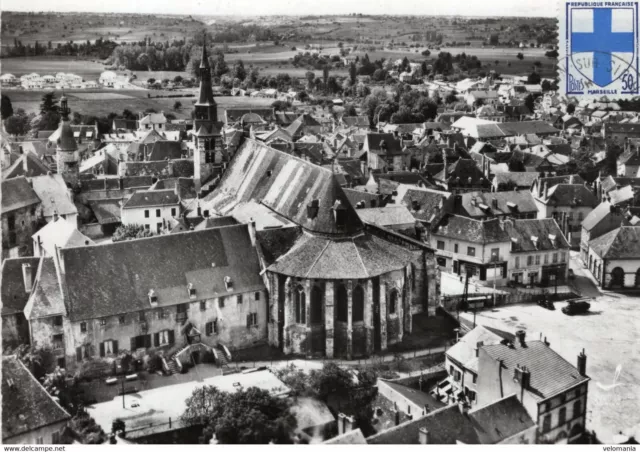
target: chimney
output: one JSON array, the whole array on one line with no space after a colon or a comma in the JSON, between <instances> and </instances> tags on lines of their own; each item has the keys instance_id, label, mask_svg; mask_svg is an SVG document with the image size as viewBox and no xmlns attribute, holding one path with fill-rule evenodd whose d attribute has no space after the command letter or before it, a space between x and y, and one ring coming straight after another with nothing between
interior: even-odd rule
<instances>
[{"instance_id":1,"label":"chimney","mask_svg":"<svg viewBox=\"0 0 640 452\"><path fill-rule=\"evenodd\" d=\"M342 432L346 433L352 431L355 427L355 418L352 416L345 416L344 421L344 431Z\"/></svg>"},{"instance_id":2,"label":"chimney","mask_svg":"<svg viewBox=\"0 0 640 452\"><path fill-rule=\"evenodd\" d=\"M395 423L396 426L400 424L400 413L399 409L395 408L391 411L394 413L394 417Z\"/></svg>"},{"instance_id":3,"label":"chimney","mask_svg":"<svg viewBox=\"0 0 640 452\"><path fill-rule=\"evenodd\" d=\"M547 183L545 180L543 187L543 198L546 199L548 195L548 188Z\"/></svg>"},{"instance_id":4,"label":"chimney","mask_svg":"<svg viewBox=\"0 0 640 452\"><path fill-rule=\"evenodd\" d=\"M475 356L477 357L479 356L479 352L480 348L484 345L484 342L482 341L478 341L475 348Z\"/></svg>"},{"instance_id":5,"label":"chimney","mask_svg":"<svg viewBox=\"0 0 640 452\"><path fill-rule=\"evenodd\" d=\"M124 190L124 181L122 176L120 176L118 180L119 188L119 190Z\"/></svg>"},{"instance_id":6,"label":"chimney","mask_svg":"<svg viewBox=\"0 0 640 452\"><path fill-rule=\"evenodd\" d=\"M522 347L525 347L526 345L525 339L526 335L526 332L523 330L520 330L516 331L515 335L518 340L518 341Z\"/></svg>"},{"instance_id":7,"label":"chimney","mask_svg":"<svg viewBox=\"0 0 640 452\"><path fill-rule=\"evenodd\" d=\"M466 402L462 401L461 400L458 404L458 408L459 408L461 414L465 415L467 414L469 410L469 406Z\"/></svg>"},{"instance_id":8,"label":"chimney","mask_svg":"<svg viewBox=\"0 0 640 452\"><path fill-rule=\"evenodd\" d=\"M252 216L249 222L249 233L252 246L254 246L255 248L256 240L256 223Z\"/></svg>"},{"instance_id":9,"label":"chimney","mask_svg":"<svg viewBox=\"0 0 640 452\"><path fill-rule=\"evenodd\" d=\"M514 371L514 380L519 383L522 389L524 390L528 389L530 378L530 373L528 369L524 366L517 365Z\"/></svg>"},{"instance_id":10,"label":"chimney","mask_svg":"<svg viewBox=\"0 0 640 452\"><path fill-rule=\"evenodd\" d=\"M53 217L53 221L56 222L58 220L59 216L57 211L54 211Z\"/></svg>"},{"instance_id":11,"label":"chimney","mask_svg":"<svg viewBox=\"0 0 640 452\"><path fill-rule=\"evenodd\" d=\"M498 201L495 197L493 198L492 199L492 207L493 209L497 209L498 207Z\"/></svg>"},{"instance_id":12,"label":"chimney","mask_svg":"<svg viewBox=\"0 0 640 452\"><path fill-rule=\"evenodd\" d=\"M581 353L578 355L577 360L577 367L579 372L581 376L586 376L586 363L587 357L585 353L585 349L583 349Z\"/></svg>"},{"instance_id":13,"label":"chimney","mask_svg":"<svg viewBox=\"0 0 640 452\"><path fill-rule=\"evenodd\" d=\"M345 431L345 427L346 415L343 413L339 413L338 418L338 435L340 435L344 433Z\"/></svg>"},{"instance_id":14,"label":"chimney","mask_svg":"<svg viewBox=\"0 0 640 452\"><path fill-rule=\"evenodd\" d=\"M550 342L548 341L546 335L544 338L544 341L543 341L546 346L550 346Z\"/></svg>"},{"instance_id":15,"label":"chimney","mask_svg":"<svg viewBox=\"0 0 640 452\"><path fill-rule=\"evenodd\" d=\"M32 268L30 263L23 263L22 266L23 279L25 290L26 293L30 293L32 289L33 283L33 273Z\"/></svg>"},{"instance_id":16,"label":"chimney","mask_svg":"<svg viewBox=\"0 0 640 452\"><path fill-rule=\"evenodd\" d=\"M419 443L422 444L429 444L429 432L425 427L421 427L419 430Z\"/></svg>"}]
</instances>

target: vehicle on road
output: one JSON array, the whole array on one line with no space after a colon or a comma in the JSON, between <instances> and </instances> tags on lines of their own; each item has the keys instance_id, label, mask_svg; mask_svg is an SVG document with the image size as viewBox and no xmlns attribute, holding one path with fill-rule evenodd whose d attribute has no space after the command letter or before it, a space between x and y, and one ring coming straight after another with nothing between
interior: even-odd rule
<instances>
[{"instance_id":1,"label":"vehicle on road","mask_svg":"<svg viewBox=\"0 0 640 452\"><path fill-rule=\"evenodd\" d=\"M562 312L567 315L583 314L589 311L590 307L590 303L586 301L580 301L570 300L566 306L562 308Z\"/></svg>"},{"instance_id":2,"label":"vehicle on road","mask_svg":"<svg viewBox=\"0 0 640 452\"><path fill-rule=\"evenodd\" d=\"M538 305L550 310L555 310L554 302L546 297L545 298L538 301Z\"/></svg>"}]
</instances>

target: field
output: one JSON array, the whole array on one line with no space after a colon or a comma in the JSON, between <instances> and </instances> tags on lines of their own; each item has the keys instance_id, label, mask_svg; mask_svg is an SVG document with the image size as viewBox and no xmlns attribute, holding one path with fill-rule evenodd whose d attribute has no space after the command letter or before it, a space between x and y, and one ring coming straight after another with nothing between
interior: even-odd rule
<instances>
[{"instance_id":1,"label":"field","mask_svg":"<svg viewBox=\"0 0 640 452\"><path fill-rule=\"evenodd\" d=\"M177 96L177 92L130 90L107 91L103 90L65 91L72 112L78 112L83 115L100 116L105 116L113 112L120 114L126 108L136 113L141 112L149 108L174 114L178 119L190 119L196 97L162 98L148 98L147 93L153 96L170 94ZM43 91L5 91L11 100L14 110L21 108L28 113L38 113ZM270 106L274 99L267 99L244 97L215 97L218 107L219 118L224 113L224 109L231 107L237 107L250 106L259 107ZM183 107L179 110L173 110L173 106L176 101L180 101ZM195 90L185 91L184 94L194 94ZM61 92L57 91L55 97L60 98Z\"/></svg>"},{"instance_id":2,"label":"field","mask_svg":"<svg viewBox=\"0 0 640 452\"><path fill-rule=\"evenodd\" d=\"M54 75L59 72L72 73L82 76L86 80L97 80L101 72L105 70L103 64L97 62L85 60L81 60L71 57L41 57L3 58L0 62L0 66L2 74L10 73L18 77L22 75L33 73L37 73L41 75Z\"/></svg>"}]
</instances>

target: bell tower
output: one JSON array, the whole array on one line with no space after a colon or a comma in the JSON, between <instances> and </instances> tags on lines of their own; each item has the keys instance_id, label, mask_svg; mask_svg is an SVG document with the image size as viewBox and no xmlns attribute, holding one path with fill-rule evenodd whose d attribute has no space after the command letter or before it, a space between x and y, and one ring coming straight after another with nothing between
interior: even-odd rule
<instances>
[{"instance_id":1,"label":"bell tower","mask_svg":"<svg viewBox=\"0 0 640 452\"><path fill-rule=\"evenodd\" d=\"M60 100L60 104L61 122L58 131L58 137L56 143L56 154L57 172L62 175L64 179L68 184L72 185L76 183L78 179L80 158L78 149L70 122L69 116L70 110L68 106L67 98L63 94Z\"/></svg>"},{"instance_id":2,"label":"bell tower","mask_svg":"<svg viewBox=\"0 0 640 452\"><path fill-rule=\"evenodd\" d=\"M193 134L194 146L194 179L196 191L200 191L201 185L209 180L214 172L214 165L222 163L220 153L223 148L221 128L218 122L217 107L213 97L211 74L211 69L206 48L206 32L204 33L202 55L199 70L200 79L199 96L195 105Z\"/></svg>"}]
</instances>

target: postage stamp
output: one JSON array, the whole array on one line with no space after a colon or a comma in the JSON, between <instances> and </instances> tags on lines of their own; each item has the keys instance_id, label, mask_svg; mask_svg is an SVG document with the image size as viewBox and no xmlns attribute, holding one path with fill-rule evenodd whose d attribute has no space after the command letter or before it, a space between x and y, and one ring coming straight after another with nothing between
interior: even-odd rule
<instances>
[{"instance_id":1,"label":"postage stamp","mask_svg":"<svg viewBox=\"0 0 640 452\"><path fill-rule=\"evenodd\" d=\"M640 93L638 79L640 65L638 19L639 0L613 1L577 1L561 0L559 11L559 58L558 65L561 91L568 96L599 99L605 96L614 99L634 98Z\"/></svg>"}]
</instances>

